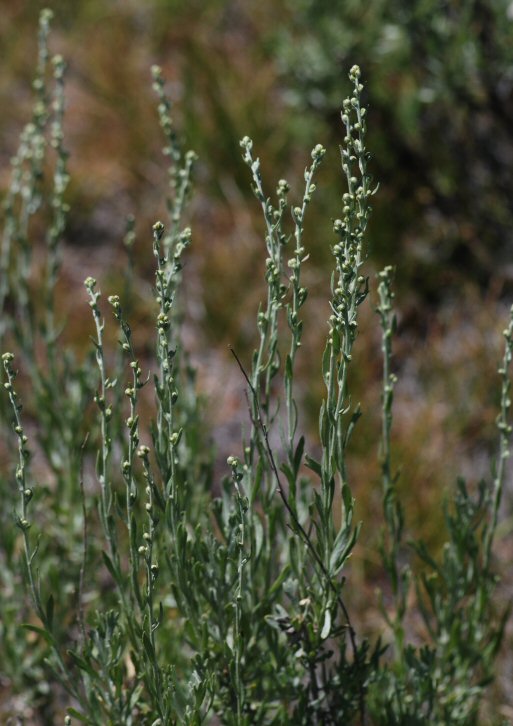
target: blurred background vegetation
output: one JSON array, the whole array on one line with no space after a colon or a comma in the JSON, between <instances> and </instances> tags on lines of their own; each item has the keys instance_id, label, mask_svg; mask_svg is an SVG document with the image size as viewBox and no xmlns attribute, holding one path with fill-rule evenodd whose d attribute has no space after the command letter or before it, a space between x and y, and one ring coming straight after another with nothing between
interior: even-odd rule
<instances>
[{"instance_id":1,"label":"blurred background vegetation","mask_svg":"<svg viewBox=\"0 0 513 726\"><path fill-rule=\"evenodd\" d=\"M119 280L124 262L123 239L127 217L136 216L135 254L141 276L136 287L143 302L153 277L150 226L161 215L166 182L150 65L161 64L175 108L176 124L199 157L192 221L194 237L185 272L188 345L199 368L199 384L210 400L210 416L220 456L232 451L246 412L241 380L226 350L228 342L245 351L253 345L255 315L264 276L262 225L237 142L245 133L254 139L270 194L282 176L297 190L312 147L320 141L328 150L307 224L306 238L311 256L306 279L312 295L306 322L303 387L306 425L315 446L317 409L323 386L316 363L326 330L332 219L338 216L342 192L338 147L343 135L338 112L348 88L347 71L354 62L361 66L366 90L372 174L382 187L374 198L369 275L386 263L396 265L400 324L395 363L399 376L394 433L395 451L411 528L435 545L442 537L440 502L460 472L472 483L487 474L496 439L494 423L498 398L497 366L507 306L511 303L513 266L513 2L507 0L147 0L56 0L52 49L68 61L66 134L72 180L68 194L71 211L65 238L66 254L58 294L68 341L79 349L89 344L90 322L81 283L88 273L97 276L105 293ZM355 384L365 415L354 441L353 473L360 515L366 522L354 567L355 599L369 624L376 624L375 565L366 546L375 542L381 509L376 450L381 367L374 295L365 313ZM5 188L20 129L29 116L38 12L46 4L37 0L0 0L0 187ZM511 556L511 485L506 495L499 556L504 564ZM504 660L502 701L505 717L513 716L511 693L507 694L512 663ZM505 577L504 598L512 590Z\"/></svg>"}]
</instances>

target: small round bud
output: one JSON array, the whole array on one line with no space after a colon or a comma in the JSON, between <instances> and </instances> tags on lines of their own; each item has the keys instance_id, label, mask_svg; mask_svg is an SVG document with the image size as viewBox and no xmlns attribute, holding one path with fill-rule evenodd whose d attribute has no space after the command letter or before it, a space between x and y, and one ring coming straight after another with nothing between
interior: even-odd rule
<instances>
[{"instance_id":1,"label":"small round bud","mask_svg":"<svg viewBox=\"0 0 513 726\"><path fill-rule=\"evenodd\" d=\"M314 148L311 153L312 159L315 161L321 160L324 156L326 152L326 150L321 144L317 144Z\"/></svg>"}]
</instances>

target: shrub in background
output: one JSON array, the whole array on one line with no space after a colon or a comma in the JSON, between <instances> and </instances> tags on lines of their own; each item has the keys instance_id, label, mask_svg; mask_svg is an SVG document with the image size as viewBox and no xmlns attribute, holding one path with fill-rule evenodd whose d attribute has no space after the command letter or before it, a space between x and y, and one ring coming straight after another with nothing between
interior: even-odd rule
<instances>
[{"instance_id":1,"label":"shrub in background","mask_svg":"<svg viewBox=\"0 0 513 726\"><path fill-rule=\"evenodd\" d=\"M499 453L490 481L471 494L462 480L445 510L448 540L439 559L420 542L407 543L391 452L392 407L395 378L390 365L395 324L391 267L378 275L378 313L382 328L383 376L381 457L384 525L379 553L390 585L381 605L388 634L367 639L358 632L351 604L349 560L358 536L348 464L350 440L362 411L351 398L351 368L361 306L369 294L367 230L373 186L367 167L366 121L359 67L350 69L351 94L343 105L342 167L346 181L341 216L335 220L327 341L320 366L326 390L319 414L319 445L310 451L300 431L294 372L302 341L301 310L308 296L301 274L308 255L303 226L325 150L317 144L305 171L303 197L291 206L288 182L279 180L274 196L267 193L249 137L240 142L264 220L267 295L257 312L258 346L252 356L233 350L233 368L247 389L248 425L240 446L228 459L218 497L212 496L213 461L191 366L181 340L180 287L183 259L193 234L184 222L195 155L184 151L173 126L160 69L152 69L170 179L167 222L153 225L155 354L146 360L134 345L130 311L135 294L129 265L125 289L109 295L105 306L96 279L84 280L94 330L93 351L82 362L59 342L60 324L52 296L61 258L60 243L66 217L67 156L62 136L64 62L48 55L49 12L41 15L34 115L22 134L6 202L1 254L1 332L3 350L4 367L2 417L14 427L0 481L3 500L0 574L5 597L0 601L3 672L13 692L23 693L43 722L195 724L219 721L228 724L381 724L477 724L480 705L502 637L504 621L495 613L492 552L509 448L509 369L513 347L513 319L505 330L505 354L500 369ZM45 236L46 251L43 266L32 254L34 236ZM118 351L111 350L107 331L117 329ZM413 623L408 609L417 606Z\"/></svg>"},{"instance_id":2,"label":"shrub in background","mask_svg":"<svg viewBox=\"0 0 513 726\"><path fill-rule=\"evenodd\" d=\"M397 247L399 236L413 280L432 297L445 296L440 287L440 276L457 273L459 266L481 284L488 284L490 275L497 275L497 260L509 265L513 221L510 202L510 164L513 142L510 130L513 117L511 26L513 19L509 0L483 0L479 2L439 3L435 0L391 1L347 2L342 6L318 0L303 0L299 3L285 0L280 25L271 31L272 43L289 90L289 100L300 112L309 108L336 122L340 100L339 78L354 57L369 71L368 94L376 124L369 132L384 188L382 204L377 205L380 254L386 259Z\"/></svg>"}]
</instances>

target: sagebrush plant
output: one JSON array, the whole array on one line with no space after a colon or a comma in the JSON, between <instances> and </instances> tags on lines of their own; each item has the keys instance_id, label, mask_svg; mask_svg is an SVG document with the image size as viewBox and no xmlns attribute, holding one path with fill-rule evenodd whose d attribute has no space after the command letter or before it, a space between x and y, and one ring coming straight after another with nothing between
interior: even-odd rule
<instances>
[{"instance_id":1,"label":"sagebrush plant","mask_svg":"<svg viewBox=\"0 0 513 726\"><path fill-rule=\"evenodd\" d=\"M326 344L320 367L326 390L320 407L318 456L311 455L300 432L295 373L302 340L301 310L307 298L302 272L309 253L303 225L326 149L315 145L305 172L303 198L291 207L288 182L279 180L274 198L266 191L250 138L240 142L264 220L267 294L257 313L258 345L252 356L233 349L233 368L248 392L248 432L229 458L218 496L213 496L213 455L192 368L181 338L180 288L184 255L193 237L186 220L195 155L185 151L174 128L161 70L152 70L169 169L168 221L153 225L154 284L154 357L144 360L134 344L130 319L134 297L131 263L123 290L111 293L105 306L98 281L89 276L84 283L92 316L93 352L82 362L59 342L60 324L53 297L62 253L60 243L66 220L67 154L62 141L64 61L48 52L49 10L41 14L33 119L22 133L4 206L4 226L0 262L1 346L19 351L3 353L2 417L11 427L9 464L1 469L2 514L0 627L3 677L45 723L130 724L478 724L480 706L502 638L506 615L494 606L493 546L509 450L510 367L513 350L513 316L504 332L505 350L500 375L499 450L491 481L482 483L473 495L462 480L445 508L448 540L439 558L420 541L408 542L392 454L392 404L396 380L391 364L395 319L390 266L378 275L378 313L382 328L383 372L381 459L384 524L379 548L390 592L381 602L386 631L372 640L359 634L351 605L349 561L359 534L348 464L350 440L362 410L351 399L351 365L358 334L359 309L369 295L367 227L372 194L360 68L350 69L351 94L343 105L342 168L346 182L340 218L336 218ZM42 274L31 254L34 239L45 237L46 259ZM118 328L119 354L109 349L105 326ZM419 628L405 619L414 602L424 639L419 645ZM132 219L125 242L129 252L135 240ZM34 270L43 277L42 292L34 282ZM23 716L13 704L7 717ZM30 411L21 409L30 394Z\"/></svg>"}]
</instances>

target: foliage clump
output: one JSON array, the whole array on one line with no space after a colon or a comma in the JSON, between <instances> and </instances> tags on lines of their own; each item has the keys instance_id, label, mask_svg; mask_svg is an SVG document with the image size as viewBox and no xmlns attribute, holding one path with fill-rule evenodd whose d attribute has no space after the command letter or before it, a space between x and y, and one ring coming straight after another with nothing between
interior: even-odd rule
<instances>
[{"instance_id":1,"label":"foliage clump","mask_svg":"<svg viewBox=\"0 0 513 726\"><path fill-rule=\"evenodd\" d=\"M214 462L192 367L183 344L180 293L184 255L194 236L185 221L195 159L176 134L160 69L152 70L169 167L168 222L154 224L152 246L155 261L153 355L145 360L135 346L129 311L134 293L130 265L124 291L109 296L105 307L97 280L87 276L84 284L92 316L93 350L82 362L61 345L53 294L61 257L60 242L68 210L64 200L68 178L62 132L64 62L48 52L49 12L41 14L34 120L23 131L6 202L1 254L1 347L15 346L18 353L3 352L2 419L13 427L9 463L0 474L3 499L1 579L7 597L0 602L3 669L13 689L26 694L43 719L56 721L66 708L65 723L112 724L288 724L477 724L480 701L491 678L504 624L495 614L492 552L509 449L510 369L513 347L513 317L504 332L505 350L500 375L499 454L491 479L471 495L463 480L445 509L448 540L439 559L420 541L405 543L406 521L392 464L393 397L396 380L390 361L396 327L390 266L378 275L378 311L382 332L383 368L381 459L383 519L380 553L390 592L381 604L387 634L363 637L352 612L350 559L360 532L348 462L351 437L362 412L351 396L351 372L360 323L359 311L369 294L367 229L373 193L366 142L367 118L359 66L350 68L351 93L341 109L344 133L341 157L346 186L340 217L333 222L333 262L326 343L320 367L326 390L320 404L318 445L308 445L300 430L295 374L304 331L301 310L308 296L301 272L308 256L304 222L326 149L315 145L305 172L303 198L291 205L287 180L279 180L274 197L266 191L250 138L240 142L264 220L266 296L257 313L258 346L251 357L233 349L233 369L247 389L248 431L230 457L217 496L212 496ZM32 235L41 227L47 230L42 298L33 285ZM29 395L17 381L17 360L32 385L30 419L19 402ZM414 601L425 635L419 646L406 616ZM118 332L118 352L111 351L106 334L113 325Z\"/></svg>"}]
</instances>

